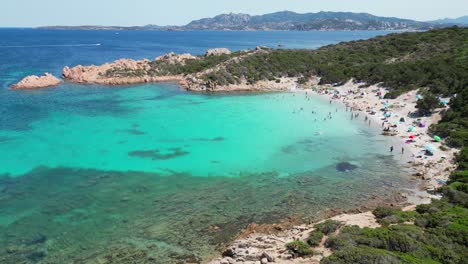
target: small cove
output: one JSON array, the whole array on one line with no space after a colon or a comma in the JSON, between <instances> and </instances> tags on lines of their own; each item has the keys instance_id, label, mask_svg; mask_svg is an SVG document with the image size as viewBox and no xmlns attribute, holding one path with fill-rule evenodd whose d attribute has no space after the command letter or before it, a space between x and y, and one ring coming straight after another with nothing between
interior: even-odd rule
<instances>
[{"instance_id":1,"label":"small cove","mask_svg":"<svg viewBox=\"0 0 468 264\"><path fill-rule=\"evenodd\" d=\"M188 93L171 84L153 84L122 87L83 86L66 83L56 88L31 91L10 91L7 87L25 75L49 72L59 76L63 65L100 64L120 58L152 58L170 52L201 54L208 48L225 47L234 50L253 48L257 45L275 47L282 42L286 48L314 48L342 41L368 38L389 33L385 31L338 32L191 32L125 31L117 35L115 31L54 31L26 29L0 29L1 42L0 53L0 167L0 231L0 263L95 263L100 260L123 258L145 260L151 263L177 263L183 260L195 262L214 255L250 223L274 223L291 216L306 220L318 217L331 208L352 209L367 201L390 197L395 191L416 185L407 176L397 157L388 154L389 141L361 120L351 120L342 105L337 103L330 105L327 99L290 93L226 94L202 94ZM339 163L350 163L352 170L337 171ZM101 42L100 46L63 46Z\"/></svg>"},{"instance_id":2,"label":"small cove","mask_svg":"<svg viewBox=\"0 0 468 264\"><path fill-rule=\"evenodd\" d=\"M10 139L1 142L0 154L5 162L0 173L6 175L0 179L1 197L0 241L4 247L20 247L23 253L0 255L0 260L30 260L39 253L48 252L41 259L52 261L93 260L98 256L109 256L123 251L132 256L141 254L152 255L162 263L175 262L182 259L203 259L212 255L250 223L273 223L290 216L306 219L318 217L330 208L355 208L370 199L381 199L391 196L395 191L415 184L407 176L398 159L388 154L387 141L376 128L370 128L361 120L351 119L343 104L303 93L273 93L214 95L189 93L172 84L151 84L127 87L80 86L65 84L57 88L40 91L44 103L38 106L43 115L21 125L13 124L24 129L4 129L0 131L1 137ZM351 170L339 169L343 163ZM33 93L30 100L37 100ZM23 112L15 112L20 118Z\"/></svg>"}]
</instances>

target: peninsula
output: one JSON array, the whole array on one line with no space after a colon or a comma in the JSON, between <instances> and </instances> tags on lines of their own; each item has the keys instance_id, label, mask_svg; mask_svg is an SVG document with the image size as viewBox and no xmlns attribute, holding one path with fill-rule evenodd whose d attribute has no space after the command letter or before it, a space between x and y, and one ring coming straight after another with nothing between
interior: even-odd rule
<instances>
[{"instance_id":1,"label":"peninsula","mask_svg":"<svg viewBox=\"0 0 468 264\"><path fill-rule=\"evenodd\" d=\"M316 84L343 84L351 79L367 85L377 84L390 90L386 97L393 98L407 91L424 87L443 95L453 94L462 89L466 78L466 58L463 54L467 40L468 28L460 27L454 27L415 33L397 33L366 40L348 42L323 47L316 50L302 50L270 49L258 46L257 49L232 52L226 49L209 49L206 54L197 56L171 53L158 57L153 60L146 59L140 60L123 59L99 66L79 66L63 68L63 77L65 81L77 83L119 85L166 81L174 81L190 91L211 91L290 90L299 85L309 86ZM446 79L450 77L460 81L451 83ZM31 84L34 88L40 85Z\"/></svg>"}]
</instances>

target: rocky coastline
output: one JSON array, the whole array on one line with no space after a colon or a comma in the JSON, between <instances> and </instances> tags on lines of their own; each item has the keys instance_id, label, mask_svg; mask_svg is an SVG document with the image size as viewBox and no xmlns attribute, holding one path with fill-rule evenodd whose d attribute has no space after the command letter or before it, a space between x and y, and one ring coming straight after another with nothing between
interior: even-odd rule
<instances>
[{"instance_id":1,"label":"rocky coastline","mask_svg":"<svg viewBox=\"0 0 468 264\"><path fill-rule=\"evenodd\" d=\"M286 77L275 80L263 80L253 84L249 83L245 80L241 80L238 84L233 84L219 85L204 78L204 75L223 67L223 63L218 64L210 68L188 74L171 74L164 71L161 67L178 67L183 66L189 61L193 62L204 58L224 56L232 56L229 60L238 60L244 56L248 56L260 52L265 52L266 48L258 47L254 50L247 50L243 51L238 55L233 55L229 49L223 48L210 49L202 56L195 56L187 53L183 54L170 53L157 57L153 60L144 59L140 60L126 59L120 59L113 62L100 65L87 65L89 66L78 65L73 67L65 66L62 71L62 78L65 82L81 84L95 84L113 86L127 85L148 83L171 82L175 82L188 91L201 92L232 92L255 91L284 91L297 89L298 85L297 82L298 78L290 78ZM11 86L12 89L36 89L56 86L62 82L61 80L48 73L40 77L34 75L25 77L23 80Z\"/></svg>"}]
</instances>

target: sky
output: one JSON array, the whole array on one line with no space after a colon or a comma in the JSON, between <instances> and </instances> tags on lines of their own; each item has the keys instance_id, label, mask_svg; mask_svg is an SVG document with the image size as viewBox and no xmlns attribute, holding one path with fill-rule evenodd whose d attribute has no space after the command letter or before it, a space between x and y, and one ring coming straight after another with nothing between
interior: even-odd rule
<instances>
[{"instance_id":1,"label":"sky","mask_svg":"<svg viewBox=\"0 0 468 264\"><path fill-rule=\"evenodd\" d=\"M325 11L338 11L365 12L380 16L387 16L405 18L425 21L448 17L453 18L468 15L468 0L228 0L91 0L1 0L0 5L0 27L28 27L54 25L112 25L125 26L155 24L160 25L182 25L199 18L210 17L224 13L246 13L255 15L287 10L301 13Z\"/></svg>"}]
</instances>

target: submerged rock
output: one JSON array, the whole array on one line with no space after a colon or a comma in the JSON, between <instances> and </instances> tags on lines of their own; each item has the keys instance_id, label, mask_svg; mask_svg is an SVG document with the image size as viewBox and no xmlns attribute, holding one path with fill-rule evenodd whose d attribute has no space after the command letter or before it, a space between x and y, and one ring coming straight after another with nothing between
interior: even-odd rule
<instances>
[{"instance_id":1,"label":"submerged rock","mask_svg":"<svg viewBox=\"0 0 468 264\"><path fill-rule=\"evenodd\" d=\"M336 165L336 170L340 172L346 172L351 171L359 167L348 162L341 162Z\"/></svg>"},{"instance_id":2,"label":"submerged rock","mask_svg":"<svg viewBox=\"0 0 468 264\"><path fill-rule=\"evenodd\" d=\"M32 245L45 243L47 240L47 236L46 236L42 234L38 234L36 235L30 239L25 241L25 244L28 245Z\"/></svg>"},{"instance_id":3,"label":"submerged rock","mask_svg":"<svg viewBox=\"0 0 468 264\"><path fill-rule=\"evenodd\" d=\"M55 86L61 83L61 80L60 80L51 74L49 73L44 73L44 75L40 76L33 75L25 77L19 82L11 86L12 89L32 89L50 87Z\"/></svg>"}]
</instances>

